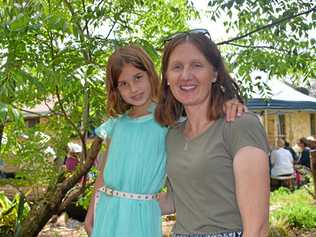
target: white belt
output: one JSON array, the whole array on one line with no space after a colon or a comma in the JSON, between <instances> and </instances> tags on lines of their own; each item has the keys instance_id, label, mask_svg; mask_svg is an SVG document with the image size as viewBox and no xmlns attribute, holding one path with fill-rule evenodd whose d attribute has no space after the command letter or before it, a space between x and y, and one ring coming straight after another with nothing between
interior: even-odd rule
<instances>
[{"instance_id":1,"label":"white belt","mask_svg":"<svg viewBox=\"0 0 316 237\"><path fill-rule=\"evenodd\" d=\"M108 196L112 196L124 198L136 200L154 200L158 198L158 194L140 194L124 192L118 191L104 186L100 188L97 190L103 192Z\"/></svg>"}]
</instances>

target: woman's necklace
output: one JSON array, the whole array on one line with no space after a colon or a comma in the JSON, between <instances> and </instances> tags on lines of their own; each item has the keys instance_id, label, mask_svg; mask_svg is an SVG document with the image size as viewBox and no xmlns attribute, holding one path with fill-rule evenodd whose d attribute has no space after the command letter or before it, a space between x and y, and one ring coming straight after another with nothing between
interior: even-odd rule
<instances>
[{"instance_id":1,"label":"woman's necklace","mask_svg":"<svg viewBox=\"0 0 316 237\"><path fill-rule=\"evenodd\" d=\"M184 146L183 150L186 151L188 151L190 142L193 140L191 139L197 138L195 137L199 136L207 130L214 122L215 121L209 121L209 122L205 124L197 135L192 136L188 136L188 133L185 132L186 126L185 124L183 131L183 135L185 140L184 142Z\"/></svg>"},{"instance_id":2,"label":"woman's necklace","mask_svg":"<svg viewBox=\"0 0 316 237\"><path fill-rule=\"evenodd\" d=\"M183 130L184 141L185 139L184 143L184 147L183 150L186 151L188 151L189 147L189 144L191 140L188 136L188 133L187 135L185 131L186 127L186 123Z\"/></svg>"},{"instance_id":3,"label":"woman's necklace","mask_svg":"<svg viewBox=\"0 0 316 237\"><path fill-rule=\"evenodd\" d=\"M190 144L190 139L186 138L188 137L183 137L185 138L184 151L187 151L188 150L189 142Z\"/></svg>"}]
</instances>

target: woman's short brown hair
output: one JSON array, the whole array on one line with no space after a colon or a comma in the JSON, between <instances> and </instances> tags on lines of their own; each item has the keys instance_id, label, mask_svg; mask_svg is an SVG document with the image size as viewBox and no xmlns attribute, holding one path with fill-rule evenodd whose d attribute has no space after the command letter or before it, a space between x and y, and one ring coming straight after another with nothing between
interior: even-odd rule
<instances>
[{"instance_id":1,"label":"woman's short brown hair","mask_svg":"<svg viewBox=\"0 0 316 237\"><path fill-rule=\"evenodd\" d=\"M146 72L148 75L151 87L152 97L153 101L158 101L159 79L154 67L154 65L151 59L147 53L141 48L137 46L130 45L130 46L123 47L116 50L110 57L108 61L106 73L106 80L105 80L108 98L107 101L107 111L109 116L116 116L125 113L131 106L124 101L121 96L117 87L118 85L118 79L121 73L123 68L125 64L130 64L141 70Z\"/></svg>"},{"instance_id":2,"label":"woman's short brown hair","mask_svg":"<svg viewBox=\"0 0 316 237\"><path fill-rule=\"evenodd\" d=\"M163 52L162 63L162 84L160 90L159 102L157 106L155 115L156 119L160 124L167 125L174 125L179 120L181 116L186 116L183 106L172 94L167 82L167 73L170 56L175 48L179 45L188 42L194 45L204 56L214 68L215 72L217 72L217 81L211 85L212 91L209 103L208 119L215 120L222 116L223 116L223 106L226 101L230 99L237 98L242 101L239 92L239 87L226 70L224 63L219 50L214 42L204 34L191 32L187 32L173 38L166 44Z\"/></svg>"}]
</instances>

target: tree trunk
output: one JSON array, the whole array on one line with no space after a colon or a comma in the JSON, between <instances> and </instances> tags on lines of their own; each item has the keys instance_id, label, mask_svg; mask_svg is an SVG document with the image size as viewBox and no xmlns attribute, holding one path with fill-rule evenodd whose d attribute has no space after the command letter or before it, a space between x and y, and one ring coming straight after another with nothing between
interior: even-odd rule
<instances>
[{"instance_id":1,"label":"tree trunk","mask_svg":"<svg viewBox=\"0 0 316 237\"><path fill-rule=\"evenodd\" d=\"M95 139L90 150L87 161L83 165L78 172L73 175L67 179L48 189L43 198L39 202L34 204L31 209L28 216L22 224L19 236L22 237L33 237L37 236L42 229L53 215L58 213L59 208L65 196L69 190L77 184L81 177L89 171L93 164L101 147L102 141L101 139Z\"/></svg>"},{"instance_id":2,"label":"tree trunk","mask_svg":"<svg viewBox=\"0 0 316 237\"><path fill-rule=\"evenodd\" d=\"M0 155L1 153L1 149L3 137L4 129L4 124L1 123L0 126Z\"/></svg>"},{"instance_id":3,"label":"tree trunk","mask_svg":"<svg viewBox=\"0 0 316 237\"><path fill-rule=\"evenodd\" d=\"M316 150L313 150L311 153L310 157L311 161L311 170L313 178L314 188L314 199L316 199Z\"/></svg>"}]
</instances>

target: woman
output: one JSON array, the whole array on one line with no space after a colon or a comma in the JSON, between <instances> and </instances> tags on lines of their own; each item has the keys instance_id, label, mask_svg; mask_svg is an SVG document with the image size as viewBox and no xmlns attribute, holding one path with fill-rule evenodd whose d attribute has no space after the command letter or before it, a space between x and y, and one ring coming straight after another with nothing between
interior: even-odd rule
<instances>
[{"instance_id":1,"label":"woman","mask_svg":"<svg viewBox=\"0 0 316 237\"><path fill-rule=\"evenodd\" d=\"M162 213L169 213L173 211L172 201L174 198L177 220L173 231L175 237L237 236L252 237L267 236L269 207L269 164L267 154L269 150L264 130L258 119L254 114L246 113L232 123L226 122L223 118L223 104L228 100L239 96L239 89L226 70L219 51L206 30L193 30L188 32L178 33L168 39L164 50L162 62L162 79L161 96L156 111L156 118L161 124L171 126L167 136L167 174L171 192L160 198ZM181 119L184 114L186 120Z\"/></svg>"},{"instance_id":2,"label":"woman","mask_svg":"<svg viewBox=\"0 0 316 237\"><path fill-rule=\"evenodd\" d=\"M311 163L310 160L310 148L308 146L308 140L304 137L303 137L299 139L298 144L298 145L302 150L300 157L298 161L298 164L302 165L308 168L310 168Z\"/></svg>"}]
</instances>

